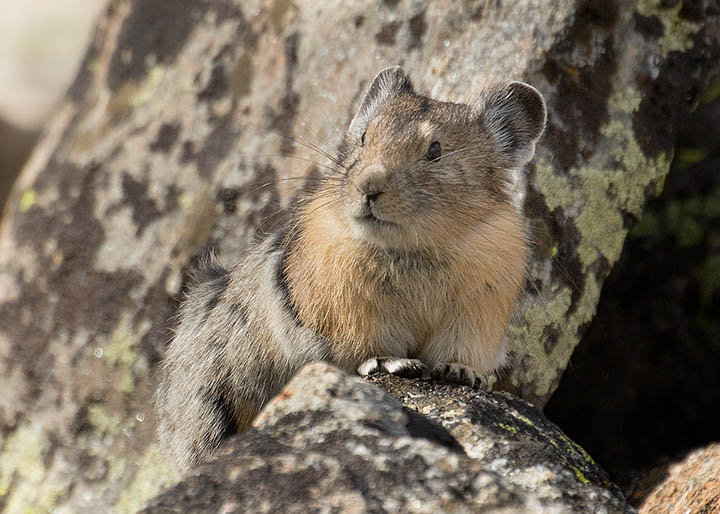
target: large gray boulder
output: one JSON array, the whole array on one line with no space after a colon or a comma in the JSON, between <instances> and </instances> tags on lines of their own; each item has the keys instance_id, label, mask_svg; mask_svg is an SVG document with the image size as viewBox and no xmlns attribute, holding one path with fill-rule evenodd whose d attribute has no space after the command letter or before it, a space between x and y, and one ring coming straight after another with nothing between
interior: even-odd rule
<instances>
[{"instance_id":1,"label":"large gray boulder","mask_svg":"<svg viewBox=\"0 0 720 514\"><path fill-rule=\"evenodd\" d=\"M634 472L655 465L661 457L677 458L718 438L720 431L720 351L720 174L720 81L719 76L703 95L703 101L682 126L673 163L661 195L647 205L641 222L629 233L622 255L605 284L595 320L572 356L571 371L565 373L558 389L545 407L545 413L604 465L615 481L630 485Z\"/></svg>"},{"instance_id":2,"label":"large gray boulder","mask_svg":"<svg viewBox=\"0 0 720 514\"><path fill-rule=\"evenodd\" d=\"M377 378L377 384L402 395L402 403L380 389L322 363L306 366L261 413L252 429L228 441L211 462L195 469L189 477L150 502L144 513L265 512L380 512L561 514L566 512L619 513L632 511L605 473L578 447L531 405L506 393L480 393L464 387L384 376Z\"/></svg>"},{"instance_id":3,"label":"large gray boulder","mask_svg":"<svg viewBox=\"0 0 720 514\"><path fill-rule=\"evenodd\" d=\"M347 124L361 90L379 68L401 63L421 90L443 99L470 100L483 85L495 79L520 78L538 87L549 102L549 126L529 171L525 208L532 221L534 256L528 290L509 334L515 361L502 385L541 406L553 391L584 328L593 315L604 277L619 256L627 229L640 216L646 198L659 192L671 158L676 122L689 111L712 66L718 66L718 9L714 3L693 3L692 9L659 0L644 0L636 4L563 0L539 8L537 2L433 2L427 5L408 1L326 3L307 0L193 1L118 0L101 19L80 74L41 139L9 199L0 230L0 472L0 508L11 513L34 509L80 512L133 512L173 479L153 443L154 421L151 404L155 369L164 352L189 263L208 247L217 247L225 260L233 260L256 235L276 223L305 176L328 162L307 147L307 139L333 153L338 130Z\"/></svg>"}]
</instances>

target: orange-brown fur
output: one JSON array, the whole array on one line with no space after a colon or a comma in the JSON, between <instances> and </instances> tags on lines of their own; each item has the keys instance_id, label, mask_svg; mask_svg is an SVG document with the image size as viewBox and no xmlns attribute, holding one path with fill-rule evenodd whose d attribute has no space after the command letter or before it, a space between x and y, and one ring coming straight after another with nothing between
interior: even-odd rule
<instances>
[{"instance_id":1,"label":"orange-brown fur","mask_svg":"<svg viewBox=\"0 0 720 514\"><path fill-rule=\"evenodd\" d=\"M383 269L373 256L375 252L373 248L349 236L333 206L323 205L322 199L308 203L309 219L304 219L298 243L289 257L287 265L292 295L303 323L318 330L332 344L333 360L351 369L372 356L386 355L417 357L431 365L443 362L459 362L484 373L492 370L498 363L487 356L500 354L501 340L519 292L523 284L527 254L524 222L512 206L498 206L498 213L477 231L462 225L451 227L443 234L437 234L449 243L441 250L449 265L429 283L415 283L414 278L394 271L390 265ZM402 355L393 352L393 328L411 333L415 340ZM464 325L463 332L472 334L469 341L441 340L450 323ZM380 279L388 277L403 291L400 295L383 294Z\"/></svg>"}]
</instances>

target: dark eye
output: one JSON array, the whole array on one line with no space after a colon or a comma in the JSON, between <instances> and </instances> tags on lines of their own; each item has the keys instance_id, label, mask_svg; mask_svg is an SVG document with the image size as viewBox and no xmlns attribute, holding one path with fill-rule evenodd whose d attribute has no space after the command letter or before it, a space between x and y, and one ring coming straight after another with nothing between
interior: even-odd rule
<instances>
[{"instance_id":1,"label":"dark eye","mask_svg":"<svg viewBox=\"0 0 720 514\"><path fill-rule=\"evenodd\" d=\"M442 151L441 144L437 141L433 141L430 145L425 157L429 161L435 161L439 159L442 155Z\"/></svg>"},{"instance_id":2,"label":"dark eye","mask_svg":"<svg viewBox=\"0 0 720 514\"><path fill-rule=\"evenodd\" d=\"M360 139L361 147L364 147L365 143L365 141L366 131L363 131L363 132Z\"/></svg>"}]
</instances>

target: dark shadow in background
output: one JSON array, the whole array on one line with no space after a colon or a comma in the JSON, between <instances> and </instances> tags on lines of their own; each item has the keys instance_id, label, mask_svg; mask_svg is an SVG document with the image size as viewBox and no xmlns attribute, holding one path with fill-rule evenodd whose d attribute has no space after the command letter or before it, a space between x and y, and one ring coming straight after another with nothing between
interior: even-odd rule
<instances>
[{"instance_id":1,"label":"dark shadow in background","mask_svg":"<svg viewBox=\"0 0 720 514\"><path fill-rule=\"evenodd\" d=\"M650 203L642 221L631 232L621 258L605 284L595 321L574 353L558 389L546 407L545 413L596 459L626 491L630 492L638 471L660 463L655 471L666 469L663 463L692 449L720 439L720 98L701 104L681 130L675 158L662 195ZM641 501L648 492L635 490L634 503ZM716 83L715 97L720 97L720 83ZM666 473L655 473L656 484Z\"/></svg>"}]
</instances>

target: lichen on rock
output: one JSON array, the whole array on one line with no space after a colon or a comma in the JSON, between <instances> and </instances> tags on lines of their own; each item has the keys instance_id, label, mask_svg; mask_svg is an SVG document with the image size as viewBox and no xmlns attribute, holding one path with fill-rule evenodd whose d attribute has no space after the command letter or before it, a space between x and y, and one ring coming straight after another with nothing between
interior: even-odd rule
<instances>
[{"instance_id":1,"label":"lichen on rock","mask_svg":"<svg viewBox=\"0 0 720 514\"><path fill-rule=\"evenodd\" d=\"M469 388L381 375L371 380L393 395L322 363L307 365L259 415L251 430L229 440L209 463L202 465L171 489L152 500L143 513L196 512L298 512L331 511L386 512L460 512L529 513L594 512L620 513L632 511L601 469L532 406L506 393L480 393Z\"/></svg>"},{"instance_id":2,"label":"lichen on rock","mask_svg":"<svg viewBox=\"0 0 720 514\"><path fill-rule=\"evenodd\" d=\"M717 47L717 15L702 5L691 22L677 25L682 48L658 44L657 24L682 15L645 1L641 5L563 0L546 9L526 0L513 3L400 2L326 4L308 0L184 1L118 0L102 16L78 77L48 127L10 196L0 230L0 378L5 394L0 399L1 462L13 462L6 443L33 433L42 448L42 475L4 464L0 502L7 512L21 512L37 504L71 512L115 507L136 478L155 437L151 408L155 371L169 339L189 264L211 246L230 262L254 239L278 221L305 177L329 163L298 141L307 137L331 153L366 83L384 66L402 64L420 89L440 99L471 102L483 86L496 80L521 79L534 84L546 98L550 114L547 135L538 146L537 162L528 169L525 209L531 219L534 256L532 276L510 335L514 356L512 370L498 384L542 406L553 391L595 307L602 283L646 200L660 188L674 141L673 123L691 109ZM108 430L108 420L119 420L120 430Z\"/></svg>"}]
</instances>

